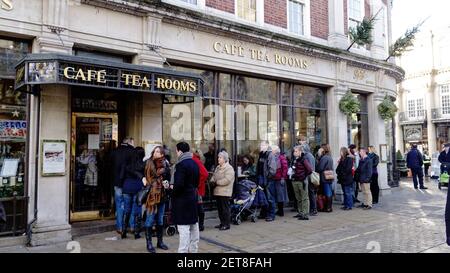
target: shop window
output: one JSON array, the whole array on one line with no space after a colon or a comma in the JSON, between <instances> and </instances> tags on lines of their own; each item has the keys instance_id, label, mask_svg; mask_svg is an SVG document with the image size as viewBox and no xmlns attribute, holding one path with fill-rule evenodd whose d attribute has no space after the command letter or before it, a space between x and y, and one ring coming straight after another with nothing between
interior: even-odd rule
<instances>
[{"instance_id":1,"label":"shop window","mask_svg":"<svg viewBox=\"0 0 450 273\"><path fill-rule=\"evenodd\" d=\"M302 3L296 0L289 0L288 2L289 30L289 31L298 35L304 35L304 11L305 5Z\"/></svg>"},{"instance_id":2,"label":"shop window","mask_svg":"<svg viewBox=\"0 0 450 273\"><path fill-rule=\"evenodd\" d=\"M231 75L229 74L220 73L219 76L219 88L218 93L219 91L219 97L225 99L230 99L232 98L231 89Z\"/></svg>"},{"instance_id":3,"label":"shop window","mask_svg":"<svg viewBox=\"0 0 450 273\"><path fill-rule=\"evenodd\" d=\"M327 142L326 117L326 112L321 110L304 109L300 108L294 108L294 134L296 141L302 137L306 137L309 144L312 152L316 153L319 147L320 149L320 145Z\"/></svg>"},{"instance_id":4,"label":"shop window","mask_svg":"<svg viewBox=\"0 0 450 273\"><path fill-rule=\"evenodd\" d=\"M23 56L29 52L29 43L21 41L8 40L4 39L0 39L0 74L2 77L9 76L15 76L15 65Z\"/></svg>"},{"instance_id":5,"label":"shop window","mask_svg":"<svg viewBox=\"0 0 450 273\"><path fill-rule=\"evenodd\" d=\"M252 22L256 22L256 0L236 0L237 14L238 17Z\"/></svg>"},{"instance_id":6,"label":"shop window","mask_svg":"<svg viewBox=\"0 0 450 273\"><path fill-rule=\"evenodd\" d=\"M187 72L195 74L201 76L204 82L203 91L203 96L206 97L216 97L215 91L214 88L214 72L206 70L197 69L180 66L172 66L170 67L178 71Z\"/></svg>"},{"instance_id":7,"label":"shop window","mask_svg":"<svg viewBox=\"0 0 450 273\"><path fill-rule=\"evenodd\" d=\"M275 81L266 80L254 78L241 76L236 76L236 99L241 100L254 102L269 103L277 103L276 85Z\"/></svg>"},{"instance_id":8,"label":"shop window","mask_svg":"<svg viewBox=\"0 0 450 273\"><path fill-rule=\"evenodd\" d=\"M320 89L321 88L299 85L294 85L293 87L294 101L294 105L302 106L309 108L326 108L326 103L325 105L326 98L324 90Z\"/></svg>"},{"instance_id":9,"label":"shop window","mask_svg":"<svg viewBox=\"0 0 450 273\"><path fill-rule=\"evenodd\" d=\"M290 158L292 154L293 150L292 150L295 143L295 141L293 138L292 122L293 118L293 108L291 107L281 107L281 147L282 151L284 151L287 157Z\"/></svg>"},{"instance_id":10,"label":"shop window","mask_svg":"<svg viewBox=\"0 0 450 273\"><path fill-rule=\"evenodd\" d=\"M281 104L290 105L292 105L291 90L291 85L286 83L281 83Z\"/></svg>"},{"instance_id":11,"label":"shop window","mask_svg":"<svg viewBox=\"0 0 450 273\"><path fill-rule=\"evenodd\" d=\"M349 120L348 127L348 144L354 144L358 147L366 147L369 145L368 122L368 120L367 95L354 93L357 97L360 102L361 106L360 112L356 114L352 114Z\"/></svg>"}]
</instances>

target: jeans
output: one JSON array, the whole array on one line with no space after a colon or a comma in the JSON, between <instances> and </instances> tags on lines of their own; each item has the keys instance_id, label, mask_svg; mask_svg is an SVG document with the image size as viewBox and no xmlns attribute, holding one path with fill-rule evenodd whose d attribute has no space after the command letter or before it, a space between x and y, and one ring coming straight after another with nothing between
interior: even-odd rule
<instances>
[{"instance_id":1,"label":"jeans","mask_svg":"<svg viewBox=\"0 0 450 273\"><path fill-rule=\"evenodd\" d=\"M144 226L147 228L151 228L156 220L156 225L160 225L161 226L164 224L163 219L164 221L165 206L165 202L161 202L157 205L157 209L156 213L150 213L147 209L147 214Z\"/></svg>"},{"instance_id":2,"label":"jeans","mask_svg":"<svg viewBox=\"0 0 450 273\"><path fill-rule=\"evenodd\" d=\"M177 227L179 234L179 244L178 253L197 253L198 251L199 233L199 229L198 222L192 225L177 225Z\"/></svg>"},{"instance_id":3,"label":"jeans","mask_svg":"<svg viewBox=\"0 0 450 273\"><path fill-rule=\"evenodd\" d=\"M269 218L275 219L276 209L277 205L276 198L276 187L275 182L276 181L268 179L267 193L267 197L269 205L267 218L268 217Z\"/></svg>"},{"instance_id":4,"label":"jeans","mask_svg":"<svg viewBox=\"0 0 450 273\"><path fill-rule=\"evenodd\" d=\"M342 185L343 190L344 194L344 206L348 208L352 208L353 206L353 193L354 195L353 185L351 184L349 185Z\"/></svg>"},{"instance_id":5,"label":"jeans","mask_svg":"<svg viewBox=\"0 0 450 273\"><path fill-rule=\"evenodd\" d=\"M309 201L308 187L308 183L303 181L293 181L292 183L295 196L296 196L298 213L305 217L309 215L310 208L309 207L310 202Z\"/></svg>"},{"instance_id":6,"label":"jeans","mask_svg":"<svg viewBox=\"0 0 450 273\"><path fill-rule=\"evenodd\" d=\"M418 187L418 183L420 184L420 187L422 187L424 186L423 181L423 171L421 167L417 168L415 168L411 169L413 178L414 187L416 188ZM419 181L419 183L417 180L418 177Z\"/></svg>"},{"instance_id":7,"label":"jeans","mask_svg":"<svg viewBox=\"0 0 450 273\"><path fill-rule=\"evenodd\" d=\"M114 187L115 197L116 218L116 230L122 231L122 222L124 210L124 202L122 192L122 188L116 186Z\"/></svg>"},{"instance_id":8,"label":"jeans","mask_svg":"<svg viewBox=\"0 0 450 273\"><path fill-rule=\"evenodd\" d=\"M321 184L323 185L323 194L327 197L332 197L332 183L325 183Z\"/></svg>"},{"instance_id":9,"label":"jeans","mask_svg":"<svg viewBox=\"0 0 450 273\"><path fill-rule=\"evenodd\" d=\"M129 225L131 229L135 229L135 218L141 216L141 207L137 202L137 193L135 194L123 194L124 206L124 213L129 213L130 215L130 220Z\"/></svg>"}]
</instances>

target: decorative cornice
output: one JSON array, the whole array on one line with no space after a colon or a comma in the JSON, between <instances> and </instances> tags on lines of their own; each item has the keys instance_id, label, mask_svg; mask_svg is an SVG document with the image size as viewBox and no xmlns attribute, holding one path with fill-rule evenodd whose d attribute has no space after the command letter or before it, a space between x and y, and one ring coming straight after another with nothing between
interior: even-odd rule
<instances>
[{"instance_id":1,"label":"decorative cornice","mask_svg":"<svg viewBox=\"0 0 450 273\"><path fill-rule=\"evenodd\" d=\"M324 59L335 62L342 60L348 62L348 65L373 71L384 70L386 75L395 78L398 83L404 79L404 71L399 67L390 63L381 61L368 57L345 51L344 50L323 45L293 37L282 33L273 32L266 29L232 21L230 20L177 6L162 2L161 0L129 1L107 0L81 0L86 4L97 6L141 16L147 16L149 13L153 15L161 16L163 21L178 26L220 35L265 46L268 46L316 58Z\"/></svg>"}]
</instances>

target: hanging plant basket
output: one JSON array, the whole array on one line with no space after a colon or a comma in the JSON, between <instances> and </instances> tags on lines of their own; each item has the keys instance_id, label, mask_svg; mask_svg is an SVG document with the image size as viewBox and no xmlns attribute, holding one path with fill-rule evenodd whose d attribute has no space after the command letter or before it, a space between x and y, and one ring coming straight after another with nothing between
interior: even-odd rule
<instances>
[{"instance_id":1,"label":"hanging plant basket","mask_svg":"<svg viewBox=\"0 0 450 273\"><path fill-rule=\"evenodd\" d=\"M394 118L398 110L397 106L394 103L390 98L386 95L382 102L378 105L378 110L379 114L383 120L390 120Z\"/></svg>"},{"instance_id":2,"label":"hanging plant basket","mask_svg":"<svg viewBox=\"0 0 450 273\"><path fill-rule=\"evenodd\" d=\"M361 106L359 101L356 97L356 96L351 93L351 91L348 91L341 99L339 103L339 108L345 115L350 116L353 114L358 113L360 110Z\"/></svg>"}]
</instances>

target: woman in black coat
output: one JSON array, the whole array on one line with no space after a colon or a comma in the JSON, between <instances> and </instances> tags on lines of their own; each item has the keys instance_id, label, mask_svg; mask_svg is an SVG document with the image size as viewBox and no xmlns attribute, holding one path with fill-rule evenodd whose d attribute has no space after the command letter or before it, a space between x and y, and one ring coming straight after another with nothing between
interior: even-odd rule
<instances>
[{"instance_id":1,"label":"woman in black coat","mask_svg":"<svg viewBox=\"0 0 450 273\"><path fill-rule=\"evenodd\" d=\"M329 144L323 144L319 150L320 158L316 170L320 175L320 183L322 186L323 192L325 196L326 200L326 207L325 212L332 212L332 198L333 194L332 187L333 179L327 180L325 177L325 171L333 171L334 167L333 166L333 160L330 154L330 148Z\"/></svg>"},{"instance_id":2,"label":"woman in black coat","mask_svg":"<svg viewBox=\"0 0 450 273\"><path fill-rule=\"evenodd\" d=\"M340 154L341 156L338 162L338 166L336 170L337 177L338 179L338 183L341 184L344 195L344 206L340 209L347 210L351 210L353 205L353 174L352 170L353 166L353 159L350 155L348 150L345 146L340 149Z\"/></svg>"}]
</instances>

